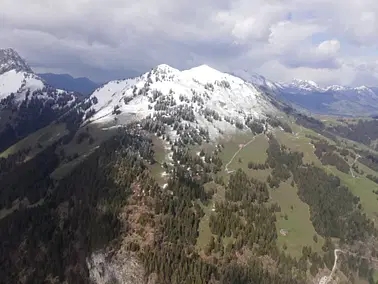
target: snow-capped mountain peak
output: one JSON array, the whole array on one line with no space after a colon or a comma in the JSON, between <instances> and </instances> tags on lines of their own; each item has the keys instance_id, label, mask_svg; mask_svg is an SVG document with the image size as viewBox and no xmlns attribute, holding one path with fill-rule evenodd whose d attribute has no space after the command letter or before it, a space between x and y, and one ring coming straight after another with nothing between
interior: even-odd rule
<instances>
[{"instance_id":1,"label":"snow-capped mountain peak","mask_svg":"<svg viewBox=\"0 0 378 284\"><path fill-rule=\"evenodd\" d=\"M0 75L5 73L11 70L21 71L29 73L33 72L29 65L26 62L16 51L10 48L6 48L8 49L0 49Z\"/></svg>"},{"instance_id":2,"label":"snow-capped mountain peak","mask_svg":"<svg viewBox=\"0 0 378 284\"><path fill-rule=\"evenodd\" d=\"M103 124L115 123L124 124L134 120L139 121L149 118L164 124L175 123L186 124L188 128L197 131L204 128L213 137L235 130L236 126L243 128L249 121L263 119L278 110L271 103L269 98L250 83L246 82L240 78L217 70L207 65L203 65L186 70L181 71L165 64L161 64L137 78L119 81L113 81L96 90L88 100L93 106L86 111L85 120Z\"/></svg>"},{"instance_id":3,"label":"snow-capped mountain peak","mask_svg":"<svg viewBox=\"0 0 378 284\"><path fill-rule=\"evenodd\" d=\"M179 70L172 67L166 64L161 64L159 65L158 65L154 68L152 70L153 73L157 73L170 74L174 74L178 72L179 72Z\"/></svg>"}]
</instances>

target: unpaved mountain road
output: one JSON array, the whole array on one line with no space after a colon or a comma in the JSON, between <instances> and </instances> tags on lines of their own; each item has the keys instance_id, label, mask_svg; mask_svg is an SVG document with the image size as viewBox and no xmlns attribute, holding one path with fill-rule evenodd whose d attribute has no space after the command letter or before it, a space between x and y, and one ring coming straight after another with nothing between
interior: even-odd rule
<instances>
[{"instance_id":1,"label":"unpaved mountain road","mask_svg":"<svg viewBox=\"0 0 378 284\"><path fill-rule=\"evenodd\" d=\"M345 251L340 249L336 249L335 248L334 253L335 258L333 267L330 274L328 276L324 276L320 279L319 284L326 284L330 283L331 280L332 282L332 278L336 270L337 266L338 257L338 253L342 253L351 255L355 256L359 256L355 253L353 253L349 251ZM365 259L366 259L373 262L377 262L378 264L378 259L376 258L371 258L360 256L358 257Z\"/></svg>"},{"instance_id":2,"label":"unpaved mountain road","mask_svg":"<svg viewBox=\"0 0 378 284\"><path fill-rule=\"evenodd\" d=\"M334 254L335 258L333 267L331 272L330 275L326 276L324 276L320 279L319 284L328 284L332 279L334 273L337 267L338 253L339 252L343 252L343 253L345 252L339 249L335 249L334 252Z\"/></svg>"}]
</instances>

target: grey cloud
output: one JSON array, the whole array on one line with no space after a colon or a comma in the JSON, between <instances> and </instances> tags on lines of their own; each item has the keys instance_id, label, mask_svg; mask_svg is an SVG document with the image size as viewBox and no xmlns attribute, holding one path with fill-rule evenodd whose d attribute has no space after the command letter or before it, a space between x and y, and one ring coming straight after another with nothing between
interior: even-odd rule
<instances>
[{"instance_id":1,"label":"grey cloud","mask_svg":"<svg viewBox=\"0 0 378 284\"><path fill-rule=\"evenodd\" d=\"M289 55L280 58L280 62L285 66L290 68L294 68L305 67L316 69L324 68L329 69L338 69L340 66L340 62L336 59L338 58L317 58L316 56L309 54L308 57L299 57L295 54L291 54L291 56Z\"/></svg>"},{"instance_id":2,"label":"grey cloud","mask_svg":"<svg viewBox=\"0 0 378 284\"><path fill-rule=\"evenodd\" d=\"M364 30L360 36L355 32L361 29L358 19L351 17L347 7L353 8L356 15L364 15L367 22L374 23L378 6L373 0L362 0L361 6L352 0L336 0L331 2L324 0L254 0L200 0L185 1L163 0L159 1L145 0L136 1L112 0L93 0L89 1L77 0L54 1L40 0L0 0L0 39L1 47L15 47L37 70L58 69L74 74L106 80L116 77L121 78L131 73L135 74L144 72L158 63L166 63L180 69L204 63L225 69L241 69L258 70L265 62L276 61L290 70L308 68L315 71L319 69L342 70L341 62L348 60L347 47L334 54L317 54L312 51L317 48L311 40L311 35L321 31L326 39L336 38L344 40L345 44L354 45L363 42L374 46L376 30L372 28ZM273 28L287 20L290 13L290 30ZM273 29L275 31L276 41L272 43L268 41ZM364 3L373 13L368 14L364 13ZM355 67L354 72L364 74L361 70ZM275 77L281 76L272 70ZM362 59L372 61L373 57ZM267 77L270 69L265 69ZM363 75L355 77L362 80ZM287 78L283 73L280 78ZM327 77L319 75L321 79Z\"/></svg>"}]
</instances>

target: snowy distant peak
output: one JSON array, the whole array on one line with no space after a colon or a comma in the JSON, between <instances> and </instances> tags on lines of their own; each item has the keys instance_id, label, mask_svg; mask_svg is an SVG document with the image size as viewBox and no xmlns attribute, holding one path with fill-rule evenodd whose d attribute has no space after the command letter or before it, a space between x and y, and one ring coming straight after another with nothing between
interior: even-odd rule
<instances>
[{"instance_id":1,"label":"snowy distant peak","mask_svg":"<svg viewBox=\"0 0 378 284\"><path fill-rule=\"evenodd\" d=\"M16 51L10 48L6 48L8 49L0 49L0 75L11 70L22 71L26 72L31 73L33 72L29 65L26 62Z\"/></svg>"},{"instance_id":2,"label":"snowy distant peak","mask_svg":"<svg viewBox=\"0 0 378 284\"><path fill-rule=\"evenodd\" d=\"M308 91L318 90L322 90L321 89L314 81L308 80L294 79L289 85L289 87L293 87L301 89Z\"/></svg>"},{"instance_id":3,"label":"snowy distant peak","mask_svg":"<svg viewBox=\"0 0 378 284\"><path fill-rule=\"evenodd\" d=\"M369 115L378 113L378 87L366 87L368 86L353 87L334 85L322 87L315 83L315 81L295 79L290 82L283 82L279 83L270 81L263 77L247 70L238 70L231 73L256 86L265 93L270 94L281 100L294 106L314 112L319 113L345 115Z\"/></svg>"},{"instance_id":4,"label":"snowy distant peak","mask_svg":"<svg viewBox=\"0 0 378 284\"><path fill-rule=\"evenodd\" d=\"M324 87L320 87L317 83L311 80L304 80L295 78L290 82L282 82L280 83L271 81L260 75L250 71L244 69L242 70L236 70L229 74L239 77L248 82L258 87L264 87L268 90L282 92L287 92L300 94L322 93L327 93L331 92L341 94L346 92L351 93L362 94L375 95L375 88L371 88L366 86L352 87L337 85L333 85Z\"/></svg>"},{"instance_id":5,"label":"snowy distant peak","mask_svg":"<svg viewBox=\"0 0 378 284\"><path fill-rule=\"evenodd\" d=\"M348 88L343 86L337 85L333 85L326 88L327 91L334 91L338 92L339 91L343 91L348 90Z\"/></svg>"},{"instance_id":6,"label":"snowy distant peak","mask_svg":"<svg viewBox=\"0 0 378 284\"><path fill-rule=\"evenodd\" d=\"M311 81L303 80L293 80L293 82L285 86L287 87L296 88L301 90L321 92L331 92L329 91L340 93L348 91L353 91L359 94L362 93L375 93L368 87L364 86L352 87L337 85L333 85L322 88L318 86L315 82Z\"/></svg>"},{"instance_id":7,"label":"snowy distant peak","mask_svg":"<svg viewBox=\"0 0 378 284\"><path fill-rule=\"evenodd\" d=\"M359 91L370 91L370 88L367 87L363 85L363 86L356 87L355 89Z\"/></svg>"},{"instance_id":8,"label":"snowy distant peak","mask_svg":"<svg viewBox=\"0 0 378 284\"><path fill-rule=\"evenodd\" d=\"M297 89L309 91L326 92L332 91L334 92L338 92L353 91L359 93L374 93L369 87L363 86L356 87L352 87L337 85L333 85L322 88L315 83L315 81L294 79L290 84L285 84L285 87L297 88Z\"/></svg>"},{"instance_id":9,"label":"snowy distant peak","mask_svg":"<svg viewBox=\"0 0 378 284\"><path fill-rule=\"evenodd\" d=\"M372 89L364 85L352 88L353 87L349 87L337 85L333 85L328 87L327 87L323 90L328 91L342 92L345 91L354 91L358 93L372 93L373 95L374 91Z\"/></svg>"},{"instance_id":10,"label":"snowy distant peak","mask_svg":"<svg viewBox=\"0 0 378 284\"><path fill-rule=\"evenodd\" d=\"M354 89L360 97L373 97L378 99L378 97L377 95L372 89L365 86L361 86L354 88Z\"/></svg>"},{"instance_id":11,"label":"snowy distant peak","mask_svg":"<svg viewBox=\"0 0 378 284\"><path fill-rule=\"evenodd\" d=\"M295 77L292 81L293 84L302 85L309 85L313 87L318 87L317 83L313 82L315 81L309 80L304 80L296 78Z\"/></svg>"}]
</instances>

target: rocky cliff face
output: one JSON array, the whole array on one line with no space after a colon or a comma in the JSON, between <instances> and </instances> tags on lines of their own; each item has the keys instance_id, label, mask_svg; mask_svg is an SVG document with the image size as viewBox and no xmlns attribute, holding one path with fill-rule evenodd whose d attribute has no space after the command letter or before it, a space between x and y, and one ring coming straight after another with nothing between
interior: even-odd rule
<instances>
[{"instance_id":1,"label":"rocky cliff face","mask_svg":"<svg viewBox=\"0 0 378 284\"><path fill-rule=\"evenodd\" d=\"M0 75L11 70L13 70L18 71L16 72L23 71L29 73L33 73L32 69L29 66L23 58L14 50L10 48L6 49L0 49Z\"/></svg>"}]
</instances>

